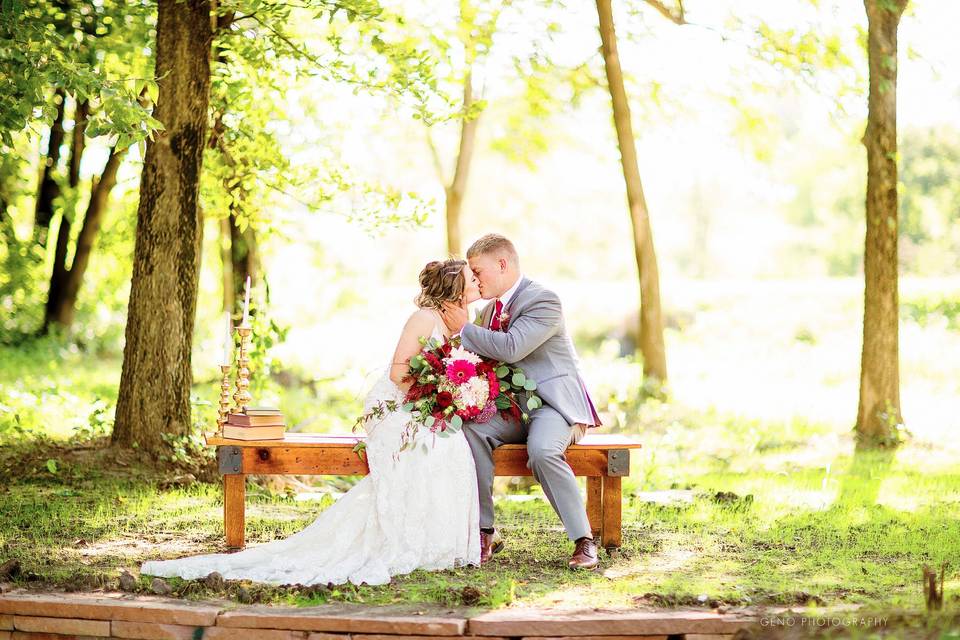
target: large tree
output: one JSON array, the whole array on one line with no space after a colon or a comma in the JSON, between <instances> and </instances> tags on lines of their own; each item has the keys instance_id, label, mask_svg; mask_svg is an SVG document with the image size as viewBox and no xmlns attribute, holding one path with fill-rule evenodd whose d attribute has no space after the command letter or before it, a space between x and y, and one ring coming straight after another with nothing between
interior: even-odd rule
<instances>
[{"instance_id":1,"label":"large tree","mask_svg":"<svg viewBox=\"0 0 960 640\"><path fill-rule=\"evenodd\" d=\"M125 337L124 356L112 443L119 446L135 446L155 452L163 447L163 434L180 437L190 432L191 353L201 253L202 217L197 200L204 148L206 144L210 80L210 59L213 34L210 0L159 0L156 34L156 74L160 88L154 116L165 128L148 142L141 180L132 280Z\"/></svg>"},{"instance_id":2,"label":"large tree","mask_svg":"<svg viewBox=\"0 0 960 640\"><path fill-rule=\"evenodd\" d=\"M617 48L617 39L610 0L596 0L602 49L609 93L611 97L614 123L619 147L633 234L635 258L639 277L640 299L639 345L643 363L645 385L656 389L667 381L667 368L664 342L657 259L655 253L648 208L643 191L631 119L631 114Z\"/></svg>"},{"instance_id":3,"label":"large tree","mask_svg":"<svg viewBox=\"0 0 960 640\"><path fill-rule=\"evenodd\" d=\"M865 291L859 403L856 430L859 447L894 445L898 439L897 425L902 423L899 384L898 323L898 200L896 107L897 59L897 29L908 0L864 0L869 27L867 46L869 74L868 120L863 140L867 152L866 227L864 262Z\"/></svg>"}]
</instances>

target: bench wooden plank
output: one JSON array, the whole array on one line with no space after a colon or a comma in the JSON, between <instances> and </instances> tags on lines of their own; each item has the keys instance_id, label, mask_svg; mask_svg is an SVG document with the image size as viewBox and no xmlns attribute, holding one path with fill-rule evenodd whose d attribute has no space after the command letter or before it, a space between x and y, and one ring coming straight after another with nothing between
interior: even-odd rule
<instances>
[{"instance_id":1,"label":"bench wooden plank","mask_svg":"<svg viewBox=\"0 0 960 640\"><path fill-rule=\"evenodd\" d=\"M226 542L229 547L240 548L244 546L245 530L245 488L246 476L242 474L230 474L224 476L224 517Z\"/></svg>"},{"instance_id":2,"label":"bench wooden plank","mask_svg":"<svg viewBox=\"0 0 960 640\"><path fill-rule=\"evenodd\" d=\"M206 443L210 446L275 447L293 446L302 447L316 447L353 448L357 442L365 440L365 436L358 434L323 434L288 432L283 439L247 441L223 438L211 433L205 435ZM625 436L618 434L587 434L576 444L570 446L568 450L596 448L603 449L617 448L622 449L633 449L642 448L641 444ZM500 449L526 449L524 444L505 444Z\"/></svg>"},{"instance_id":3,"label":"bench wooden plank","mask_svg":"<svg viewBox=\"0 0 960 640\"><path fill-rule=\"evenodd\" d=\"M240 465L227 471L252 475L283 474L306 475L366 475L369 471L367 464L352 448L339 447L333 448L262 447L249 446L238 447L227 445L221 455L234 455L232 448L237 450ZM567 449L565 458L576 476L599 477L609 475L607 451L597 449ZM513 448L501 447L494 451L495 476L531 476L533 472L527 467L528 457L525 447ZM419 455L415 452L407 452L401 455Z\"/></svg>"},{"instance_id":4,"label":"bench wooden plank","mask_svg":"<svg viewBox=\"0 0 960 640\"><path fill-rule=\"evenodd\" d=\"M588 518L594 538L598 537L602 530L602 477L588 476L586 480L586 507Z\"/></svg>"},{"instance_id":5,"label":"bench wooden plank","mask_svg":"<svg viewBox=\"0 0 960 640\"><path fill-rule=\"evenodd\" d=\"M601 537L602 547L621 547L622 525L621 519L622 513L621 476L606 476L602 479L602 518Z\"/></svg>"}]
</instances>

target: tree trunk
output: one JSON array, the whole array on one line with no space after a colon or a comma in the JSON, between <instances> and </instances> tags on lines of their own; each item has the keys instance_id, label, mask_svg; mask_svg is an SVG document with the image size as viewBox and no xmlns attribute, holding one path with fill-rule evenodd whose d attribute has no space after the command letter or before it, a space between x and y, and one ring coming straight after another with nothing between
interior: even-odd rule
<instances>
[{"instance_id":1,"label":"tree trunk","mask_svg":"<svg viewBox=\"0 0 960 640\"><path fill-rule=\"evenodd\" d=\"M52 322L58 322L59 310L63 305L64 284L68 277L67 256L71 232L73 212L65 209L61 212L53 263L45 308L44 321L40 333L46 333ZM85 146L85 132L89 108L88 101L82 101L75 107L74 126L71 137L71 152L68 165L68 182L72 191L79 187L79 169ZM70 323L59 323L68 326Z\"/></svg>"},{"instance_id":2,"label":"tree trunk","mask_svg":"<svg viewBox=\"0 0 960 640\"><path fill-rule=\"evenodd\" d=\"M222 310L228 312L232 315L234 310L235 292L232 263L232 252L231 221L228 217L220 219L220 252L222 272Z\"/></svg>"},{"instance_id":3,"label":"tree trunk","mask_svg":"<svg viewBox=\"0 0 960 640\"><path fill-rule=\"evenodd\" d=\"M448 252L452 256L461 256L462 246L460 227L460 221L462 205L465 195L468 176L475 146L476 135L479 117L465 118L475 101L472 85L472 72L468 70L464 83L464 90L463 107L464 117L461 121L461 131L459 148L454 175L452 182L445 190L446 198L446 223Z\"/></svg>"},{"instance_id":4,"label":"tree trunk","mask_svg":"<svg viewBox=\"0 0 960 640\"><path fill-rule=\"evenodd\" d=\"M864 0L868 21L869 88L867 125L863 140L867 151L866 228L864 261L865 295L859 402L856 429L858 448L895 445L899 436L894 426L902 422L899 387L898 332L898 223L896 109L897 56L897 27L908 0Z\"/></svg>"},{"instance_id":5,"label":"tree trunk","mask_svg":"<svg viewBox=\"0 0 960 640\"><path fill-rule=\"evenodd\" d=\"M232 212L229 216L230 230L230 250L232 285L230 289L232 296L231 306L235 306L238 299L242 301L245 291L245 283L248 275L251 279L251 288L256 281L259 273L259 255L255 232L249 225L242 232L239 227L235 216Z\"/></svg>"},{"instance_id":6,"label":"tree trunk","mask_svg":"<svg viewBox=\"0 0 960 640\"><path fill-rule=\"evenodd\" d=\"M191 355L201 253L202 217L197 202L208 116L212 30L209 0L159 0L155 74L159 79L159 97L153 114L166 128L148 142L140 188L132 282L125 336L126 340L112 444L154 452L164 450L164 436L183 436L191 431L190 395L192 382Z\"/></svg>"},{"instance_id":7,"label":"tree trunk","mask_svg":"<svg viewBox=\"0 0 960 640\"><path fill-rule=\"evenodd\" d=\"M50 321L55 322L65 327L69 327L73 321L78 293L88 266L94 243L108 208L109 196L117 181L117 174L126 150L117 150L114 146L111 150L101 177L93 182L90 200L76 244L72 265L63 278L61 293L51 310Z\"/></svg>"},{"instance_id":8,"label":"tree trunk","mask_svg":"<svg viewBox=\"0 0 960 640\"><path fill-rule=\"evenodd\" d=\"M49 232L49 226L53 216L53 202L60 193L60 188L54 177L60 158L60 152L64 137L63 121L65 109L66 97L64 89L56 89L54 99L57 104L57 114L51 127L48 143L48 147L41 173L35 211L34 235L37 243L45 248Z\"/></svg>"},{"instance_id":9,"label":"tree trunk","mask_svg":"<svg viewBox=\"0 0 960 640\"><path fill-rule=\"evenodd\" d=\"M613 110L613 117L619 146L633 233L635 257L639 275L640 303L639 343L645 380L651 380L655 389L667 381L667 372L660 299L658 269L648 211L641 182L629 107L617 51L617 43L610 0L596 0L604 61Z\"/></svg>"},{"instance_id":10,"label":"tree trunk","mask_svg":"<svg viewBox=\"0 0 960 640\"><path fill-rule=\"evenodd\" d=\"M89 102L85 100L78 103L75 110L74 121L74 127L72 133L71 156L69 162L68 173L68 177L71 187L76 188L79 183L80 168L80 164L85 146L85 133L89 112Z\"/></svg>"}]
</instances>

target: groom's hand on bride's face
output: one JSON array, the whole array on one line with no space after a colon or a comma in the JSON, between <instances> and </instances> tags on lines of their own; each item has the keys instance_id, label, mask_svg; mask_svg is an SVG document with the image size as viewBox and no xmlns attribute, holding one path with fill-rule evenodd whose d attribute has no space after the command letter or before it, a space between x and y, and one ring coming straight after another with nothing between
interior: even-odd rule
<instances>
[{"instance_id":1,"label":"groom's hand on bride's face","mask_svg":"<svg viewBox=\"0 0 960 640\"><path fill-rule=\"evenodd\" d=\"M445 323L452 332L460 332L465 324L469 321L468 311L465 307L451 303L444 303L441 313Z\"/></svg>"}]
</instances>

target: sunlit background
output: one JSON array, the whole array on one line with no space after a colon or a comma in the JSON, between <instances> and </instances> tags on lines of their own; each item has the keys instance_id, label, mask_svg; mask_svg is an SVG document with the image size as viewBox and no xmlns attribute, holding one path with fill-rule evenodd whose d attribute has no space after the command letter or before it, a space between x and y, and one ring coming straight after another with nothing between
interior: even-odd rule
<instances>
[{"instance_id":1,"label":"sunlit background","mask_svg":"<svg viewBox=\"0 0 960 640\"><path fill-rule=\"evenodd\" d=\"M626 73L643 180L660 268L671 392L683 407L766 420L806 420L833 425L842 434L855 419L861 330L865 154L860 141L865 120L865 57L856 39L864 37L865 19L859 3L757 3L737 3L735 21L728 3L702 3L681 27L646 9L618 15L621 60ZM622 411L641 383L639 366L631 355L638 294L630 226L607 92L599 85L585 88L574 98L568 83L548 83L542 111L532 115L523 63L535 50L602 78L593 7L576 5L559 12L525 5L506 9L489 56L475 74L474 85L488 103L480 118L478 141L463 211L464 244L491 230L511 236L521 253L523 273L559 290L587 379L605 406L608 423L625 429ZM270 300L265 313L290 333L271 353L277 365L358 400L383 364L412 305L419 268L444 254L443 187L430 147L431 138L445 181L452 173L460 127L454 122L425 127L403 104L314 78L289 76L275 127L295 165L334 163L348 168L357 185L365 181L409 194L408 210L422 205L429 212L424 223L371 226L362 222L373 206L359 189L347 189L318 212L306 209L294 193L278 194L262 217L262 256ZM950 2L915 3L901 25L898 114L905 233L901 237L901 352L903 411L909 430L948 448L960 420L960 340L955 316L936 311L958 296L960 111L960 42L946 30L960 18L960 7ZM752 21L760 14L772 28L815 29L852 55L850 66L811 74L762 59ZM217 222L208 221L193 367L198 380L212 378L220 346ZM94 253L90 281L117 285L83 287L80 306L96 310L81 330L94 335L121 320L129 288L129 266L108 250ZM125 162L103 244L129 246L141 162ZM456 10L410 2L394 6L426 31L448 29ZM101 145L84 155L82 172L86 177L101 168L107 149ZM561 27L553 38L536 31L549 17ZM302 415L304 429L320 428L314 416ZM30 216L19 217L21 236L28 233ZM261 282L253 296L263 304L267 291ZM318 27L304 20L304 38Z\"/></svg>"}]
</instances>

